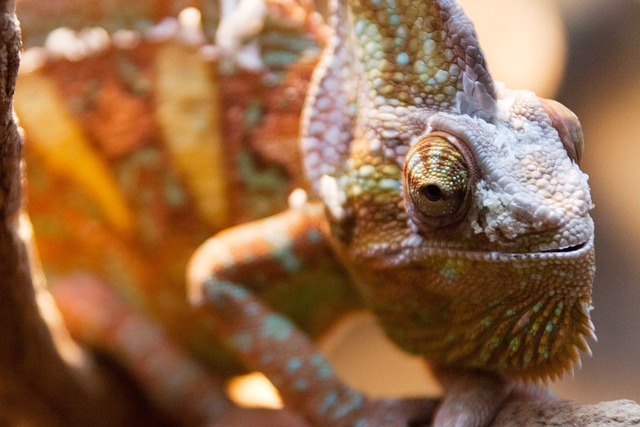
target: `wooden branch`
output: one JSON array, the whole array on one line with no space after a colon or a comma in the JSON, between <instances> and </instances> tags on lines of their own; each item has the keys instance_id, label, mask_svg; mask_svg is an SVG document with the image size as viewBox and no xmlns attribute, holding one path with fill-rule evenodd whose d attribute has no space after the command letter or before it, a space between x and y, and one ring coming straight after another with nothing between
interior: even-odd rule
<instances>
[{"instance_id":1,"label":"wooden branch","mask_svg":"<svg viewBox=\"0 0 640 427\"><path fill-rule=\"evenodd\" d=\"M94 368L72 366L64 360L54 342L51 330L44 320L37 300L47 301L38 295L31 269L37 264L31 251L30 226L22 205L22 174L21 167L22 141L12 112L12 101L19 64L20 32L14 12L14 1L0 0L0 419L7 424L21 424L43 426L70 425L133 425L140 421L134 405L127 401L136 402L128 388L101 374ZM91 360L81 354L79 360Z\"/></svg>"},{"instance_id":2,"label":"wooden branch","mask_svg":"<svg viewBox=\"0 0 640 427\"><path fill-rule=\"evenodd\" d=\"M640 404L627 400L610 401L593 404L580 404L566 401L538 403L512 402L506 405L500 412L491 427L526 426L572 426L587 427L640 426Z\"/></svg>"}]
</instances>

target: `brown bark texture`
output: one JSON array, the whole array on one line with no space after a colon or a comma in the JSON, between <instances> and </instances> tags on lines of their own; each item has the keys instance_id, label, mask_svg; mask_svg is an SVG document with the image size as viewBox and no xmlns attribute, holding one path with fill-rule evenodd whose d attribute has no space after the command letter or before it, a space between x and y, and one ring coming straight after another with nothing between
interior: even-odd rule
<instances>
[{"instance_id":1,"label":"brown bark texture","mask_svg":"<svg viewBox=\"0 0 640 427\"><path fill-rule=\"evenodd\" d=\"M12 99L18 70L21 44L19 27L14 11L14 1L0 1L0 390L0 420L9 425L67 426L94 425L132 425L146 418L136 412L134 403L137 399L114 375L104 376L95 365L71 366L62 357L54 343L52 331L44 320L37 302L37 293L31 269L31 263L37 264L30 254L31 242L28 234L29 222L23 210L22 195L23 178L21 161L22 141L12 109Z\"/></svg>"},{"instance_id":2,"label":"brown bark texture","mask_svg":"<svg viewBox=\"0 0 640 427\"><path fill-rule=\"evenodd\" d=\"M592 427L635 426L640 425L640 405L630 400L616 400L618 401L603 402L595 404L579 404L567 401L536 403L513 402L504 406L491 426L496 427L519 426L559 426Z\"/></svg>"}]
</instances>

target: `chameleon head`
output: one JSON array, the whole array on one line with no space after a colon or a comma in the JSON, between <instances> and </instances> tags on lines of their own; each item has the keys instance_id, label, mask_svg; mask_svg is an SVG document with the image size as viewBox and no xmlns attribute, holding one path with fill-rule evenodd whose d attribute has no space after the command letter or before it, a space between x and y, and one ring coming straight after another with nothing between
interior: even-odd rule
<instances>
[{"instance_id":1,"label":"chameleon head","mask_svg":"<svg viewBox=\"0 0 640 427\"><path fill-rule=\"evenodd\" d=\"M585 338L594 335L589 316L594 269L593 223L589 215L592 204L586 175L577 166L582 152L582 132L577 118L567 108L526 91L512 91L492 82L472 26L455 1L439 0L416 3L409 0L386 1L340 0L334 2L334 36L317 71L305 112L302 146L307 173L327 211L336 248L353 274L363 296L390 337L403 348L440 365L489 370L524 379L546 379L564 373L580 360L578 350L589 351Z\"/></svg>"},{"instance_id":2,"label":"chameleon head","mask_svg":"<svg viewBox=\"0 0 640 427\"><path fill-rule=\"evenodd\" d=\"M402 200L395 215L399 224L388 235L383 224L363 228L377 229L377 235L393 236L386 246L371 234L351 237L360 240L348 253L357 261L354 273L364 281L363 291L390 336L407 350L423 355L435 363L496 371L526 379L555 377L579 362L578 349L589 352L585 337L594 335L589 316L594 269L593 224L589 214L592 205L586 176L578 167L583 141L578 120L567 108L553 101L541 100L529 92L500 90L498 108L492 121L466 115L438 113L422 118L426 131L411 140L402 169ZM363 209L367 212L378 208L356 203L355 223L364 221L356 213Z\"/></svg>"}]
</instances>

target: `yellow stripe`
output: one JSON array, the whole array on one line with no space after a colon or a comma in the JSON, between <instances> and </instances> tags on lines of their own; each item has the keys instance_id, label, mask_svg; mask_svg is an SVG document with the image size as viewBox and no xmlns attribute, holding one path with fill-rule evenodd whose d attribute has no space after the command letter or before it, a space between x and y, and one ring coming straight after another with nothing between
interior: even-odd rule
<instances>
[{"instance_id":1,"label":"yellow stripe","mask_svg":"<svg viewBox=\"0 0 640 427\"><path fill-rule=\"evenodd\" d=\"M29 142L35 151L42 155L46 165L51 172L69 178L97 204L109 223L121 232L131 232L134 220L125 198L120 190L114 177L106 164L97 152L93 149L69 110L62 95L53 81L38 72L20 75L14 100L14 107Z\"/></svg>"},{"instance_id":2,"label":"yellow stripe","mask_svg":"<svg viewBox=\"0 0 640 427\"><path fill-rule=\"evenodd\" d=\"M200 217L209 223L216 229L221 229L229 225L229 218L223 146L217 83L212 64L204 60L196 50L183 45L169 44L161 47L156 57L156 71L155 94L157 121L161 130L165 144L194 199Z\"/></svg>"}]
</instances>

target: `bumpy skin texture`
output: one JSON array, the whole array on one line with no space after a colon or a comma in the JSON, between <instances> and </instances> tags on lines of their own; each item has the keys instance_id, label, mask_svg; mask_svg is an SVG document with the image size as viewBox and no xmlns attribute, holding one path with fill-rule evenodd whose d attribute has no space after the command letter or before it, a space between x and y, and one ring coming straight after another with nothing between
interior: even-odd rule
<instances>
[{"instance_id":1,"label":"bumpy skin texture","mask_svg":"<svg viewBox=\"0 0 640 427\"><path fill-rule=\"evenodd\" d=\"M366 305L371 309L390 338L407 351L425 357L443 383L446 394L435 416L434 425L486 426L517 384L556 378L580 361L578 350L589 351L585 338L594 335L589 316L594 269L593 224L588 212L592 207L586 175L577 167L583 144L579 121L567 108L526 91L512 91L492 82L472 25L455 1L375 0L337 0L333 2L332 25L335 31L316 73L303 120L302 146L305 168L313 190L322 203L330 231L318 228L349 270ZM251 367L264 370L284 392L285 403L299 407L311 422L386 426L372 402L335 391L345 389L336 378L334 388L295 387L295 372L319 378L318 364L306 363L309 343L294 345L276 362L256 349L278 344L258 319L246 308L260 303L221 273L226 272L197 254L198 273L191 276L193 298L217 318L222 332ZM400 425L424 416L425 412L394 410L385 413ZM288 323L277 336L286 338L295 331ZM265 315L273 325L274 314Z\"/></svg>"}]
</instances>

